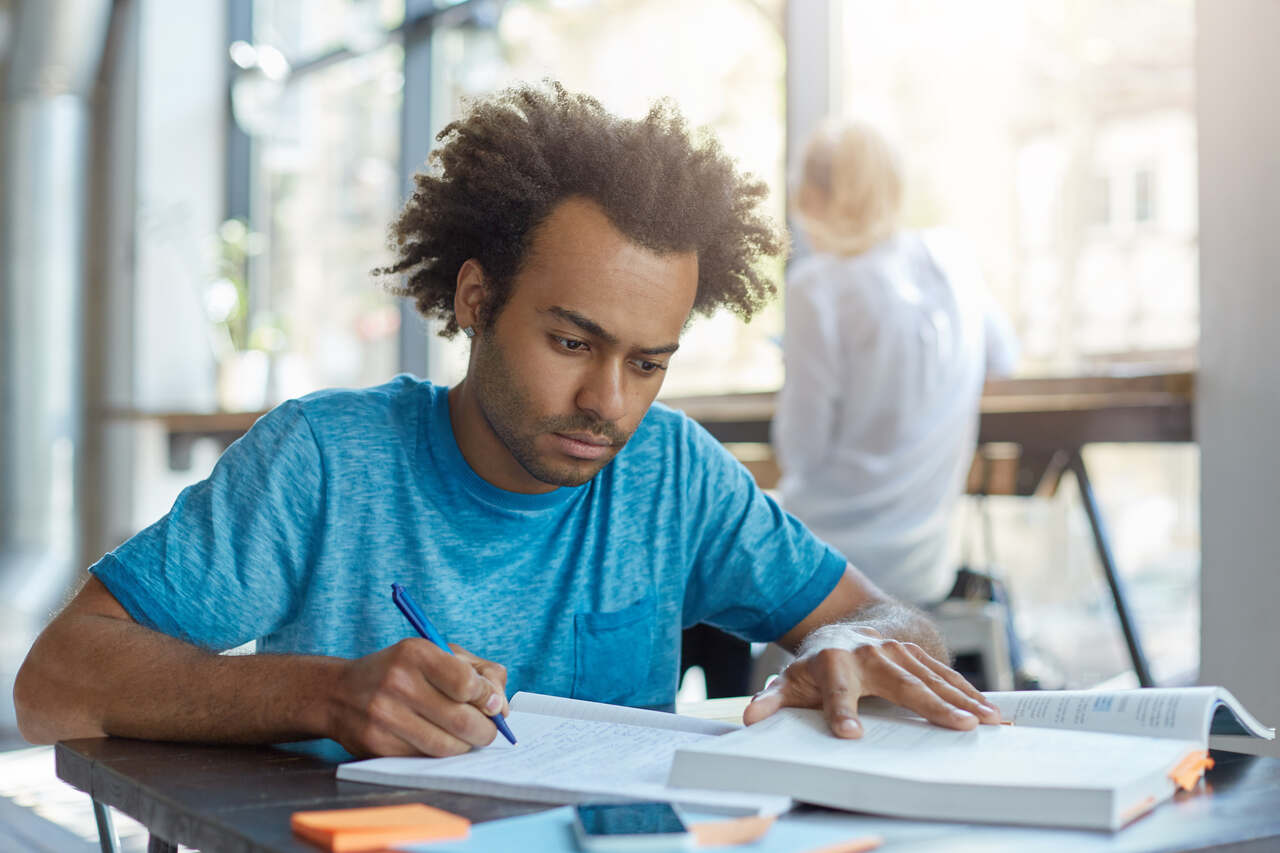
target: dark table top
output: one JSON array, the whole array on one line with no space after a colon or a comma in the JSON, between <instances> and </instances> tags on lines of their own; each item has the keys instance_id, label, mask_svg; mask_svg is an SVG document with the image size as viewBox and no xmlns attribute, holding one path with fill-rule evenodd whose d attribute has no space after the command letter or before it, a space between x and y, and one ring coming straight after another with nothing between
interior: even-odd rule
<instances>
[{"instance_id":1,"label":"dark table top","mask_svg":"<svg viewBox=\"0 0 1280 853\"><path fill-rule=\"evenodd\" d=\"M293 811L423 802L460 814L478 822L546 809L542 804L348 782L335 778L335 760L290 749L160 743L116 738L97 738L60 742L55 751L58 777L140 822L161 839L210 851L316 851L314 847L292 837L288 820ZM882 835L889 852L900 844L914 850L971 848L986 851L1048 849L1124 851L1187 850L1233 845L1232 850L1280 850L1280 760L1214 750L1216 764L1198 790L1182 793L1119 832L1037 829L885 819L867 816L855 830Z\"/></svg>"}]
</instances>

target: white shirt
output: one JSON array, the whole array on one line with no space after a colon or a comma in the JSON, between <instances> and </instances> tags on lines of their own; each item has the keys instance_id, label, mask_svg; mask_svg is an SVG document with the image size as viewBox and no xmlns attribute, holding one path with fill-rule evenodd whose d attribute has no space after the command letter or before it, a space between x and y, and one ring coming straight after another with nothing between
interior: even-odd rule
<instances>
[{"instance_id":1,"label":"white shirt","mask_svg":"<svg viewBox=\"0 0 1280 853\"><path fill-rule=\"evenodd\" d=\"M976 445L979 402L986 374L1009 373L1016 358L1016 343L1004 317L986 291L975 259L955 237L942 232L901 233L852 258L817 254L795 263L788 283L784 345L786 376L773 425L773 444L784 473L779 486L784 506L888 593L917 606L935 603L950 590L956 568L950 542L951 521Z\"/></svg>"}]
</instances>

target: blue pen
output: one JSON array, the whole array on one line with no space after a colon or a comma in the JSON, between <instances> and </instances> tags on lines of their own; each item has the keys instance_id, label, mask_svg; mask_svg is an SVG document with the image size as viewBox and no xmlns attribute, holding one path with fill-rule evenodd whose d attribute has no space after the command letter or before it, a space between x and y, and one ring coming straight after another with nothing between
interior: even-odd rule
<instances>
[{"instance_id":1,"label":"blue pen","mask_svg":"<svg viewBox=\"0 0 1280 853\"><path fill-rule=\"evenodd\" d=\"M443 635L438 631L413 599L406 588L399 584L393 583L391 588L393 601L420 636L430 641L450 655L454 655ZM498 729L512 745L516 744L516 740L505 720L501 714L495 714L489 717Z\"/></svg>"}]
</instances>

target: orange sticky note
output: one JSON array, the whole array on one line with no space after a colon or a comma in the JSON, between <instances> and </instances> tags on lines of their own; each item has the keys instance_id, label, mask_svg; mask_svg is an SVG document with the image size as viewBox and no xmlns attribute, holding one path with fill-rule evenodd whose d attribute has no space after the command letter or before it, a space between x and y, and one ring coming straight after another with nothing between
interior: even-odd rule
<instances>
[{"instance_id":1,"label":"orange sticky note","mask_svg":"<svg viewBox=\"0 0 1280 853\"><path fill-rule=\"evenodd\" d=\"M294 833L335 853L356 853L360 851L380 850L392 844L465 838L469 834L470 821L460 816L423 804L405 805L302 812L295 812L291 818L291 827Z\"/></svg>"}]
</instances>

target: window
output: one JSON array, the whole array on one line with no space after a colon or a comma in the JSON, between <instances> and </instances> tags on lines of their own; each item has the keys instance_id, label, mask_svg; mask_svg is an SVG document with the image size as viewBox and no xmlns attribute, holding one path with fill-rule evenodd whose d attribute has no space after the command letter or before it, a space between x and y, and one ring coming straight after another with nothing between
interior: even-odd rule
<instances>
[{"instance_id":1,"label":"window","mask_svg":"<svg viewBox=\"0 0 1280 853\"><path fill-rule=\"evenodd\" d=\"M1154 202L1153 198L1155 181L1153 172L1148 169L1139 169L1134 176L1134 222L1143 223L1150 222L1155 219Z\"/></svg>"},{"instance_id":2,"label":"window","mask_svg":"<svg viewBox=\"0 0 1280 853\"><path fill-rule=\"evenodd\" d=\"M658 96L672 97L692 125L710 127L740 167L767 181L774 190L767 211L780 223L784 220L785 70L781 0L713 0L692 4L678 0L571 2L511 0L491 26L472 25L437 30L432 45L432 132L460 113L465 99L481 96L516 82L554 78L571 90L592 93L611 111L628 116L641 116ZM774 389L782 383L781 351L774 342L781 331L782 317L780 299L745 326L737 317L725 313L693 321L664 383L664 395ZM465 346L432 341L432 379L455 382L465 366ZM781 282L781 263L774 265L774 276Z\"/></svg>"},{"instance_id":3,"label":"window","mask_svg":"<svg viewBox=\"0 0 1280 853\"><path fill-rule=\"evenodd\" d=\"M515 0L500 4L412 4L387 0L322 0L306 3L253 0L253 44L232 44L232 59L245 68L232 89L238 123L253 136L252 211L248 231L249 329L242 335L271 353L263 399L267 404L323 386L375 384L400 368L397 305L368 271L390 260L384 236L402 201L399 146L403 119L406 139L430 141L405 152L409 170L424 163L436 131L464 109L464 102L516 82L555 78L572 90L589 92L618 114L640 115L656 97L671 96L692 125L710 127L742 168L765 180L774 190L768 213L784 221L785 70L781 0L712 0L691 6L678 0L579 0ZM746 327L732 314L697 320L687 333L664 386L667 395L771 389L781 384L780 300ZM465 345L446 341L414 322L404 335L426 334L427 372L433 381L455 383L465 367ZM404 74L411 74L431 106L429 117L416 104L402 112ZM406 53L429 57L429 63L405 62ZM771 272L781 282L780 261ZM429 16L434 26L415 26Z\"/></svg>"},{"instance_id":4,"label":"window","mask_svg":"<svg viewBox=\"0 0 1280 853\"><path fill-rule=\"evenodd\" d=\"M1192 11L1190 0L1081 0L991 0L973 5L927 0L893 3L847 0L841 4L839 100L845 112L877 118L899 138L908 170L905 215L912 226L948 224L965 232L980 252L991 289L1006 307L1022 339L1026 372L1078 371L1105 361L1132 361L1136 352L1191 354L1198 336ZM1165 211L1155 217L1156 175ZM1164 331L1157 331L1150 318L1157 313Z\"/></svg>"},{"instance_id":5,"label":"window","mask_svg":"<svg viewBox=\"0 0 1280 853\"><path fill-rule=\"evenodd\" d=\"M399 24L404 17L404 0L253 0L253 39L255 43L270 45L279 50L292 62L314 58L339 49L346 49L354 53L364 52L382 43L385 39L387 30Z\"/></svg>"},{"instance_id":6,"label":"window","mask_svg":"<svg viewBox=\"0 0 1280 853\"><path fill-rule=\"evenodd\" d=\"M910 227L947 225L962 231L978 249L989 285L1009 314L1022 341L1025 373L1087 373L1110 365L1140 362L1189 367L1198 336L1196 184L1193 67L1193 9L1190 0L992 0L965 4L936 0L845 0L839 4L837 101L843 111L880 121L899 141L907 170L906 218ZM1197 666L1198 568L1197 448L1175 446L1097 447L1086 454L1157 680L1183 677ZM1127 661L1119 632L1099 628L1115 624L1083 513L1069 484L1066 500L990 499L998 567L1008 573L1019 623L1051 675L1075 687L1095 683L1125 669Z\"/></svg>"},{"instance_id":7,"label":"window","mask_svg":"<svg viewBox=\"0 0 1280 853\"><path fill-rule=\"evenodd\" d=\"M256 314L253 330L275 352L279 374L272 396L280 400L322 387L378 384L397 372L399 313L394 300L370 272L387 260L385 245L388 225L399 205L399 109L403 83L400 45L394 43L310 73L289 86L279 102L278 121L259 139L253 227L264 235L266 250L251 271Z\"/></svg>"},{"instance_id":8,"label":"window","mask_svg":"<svg viewBox=\"0 0 1280 853\"><path fill-rule=\"evenodd\" d=\"M1107 226L1112 222L1111 183L1107 176L1099 176L1094 178L1091 185L1092 195L1090 205L1092 212L1090 219L1092 223L1103 226Z\"/></svg>"},{"instance_id":9,"label":"window","mask_svg":"<svg viewBox=\"0 0 1280 853\"><path fill-rule=\"evenodd\" d=\"M371 385L384 381L397 371L400 316L396 301L370 273L388 260L385 244L388 226L400 203L399 161L404 51L387 30L403 15L403 3L326 0L304 4L258 0L253 6L254 44L232 43L231 58L245 69L232 83L233 114L239 126L251 135L249 222L222 231L232 254L244 254L247 300L237 358L262 367L240 377L240 407L266 406L322 387ZM243 387L251 376L257 387Z\"/></svg>"}]
</instances>

